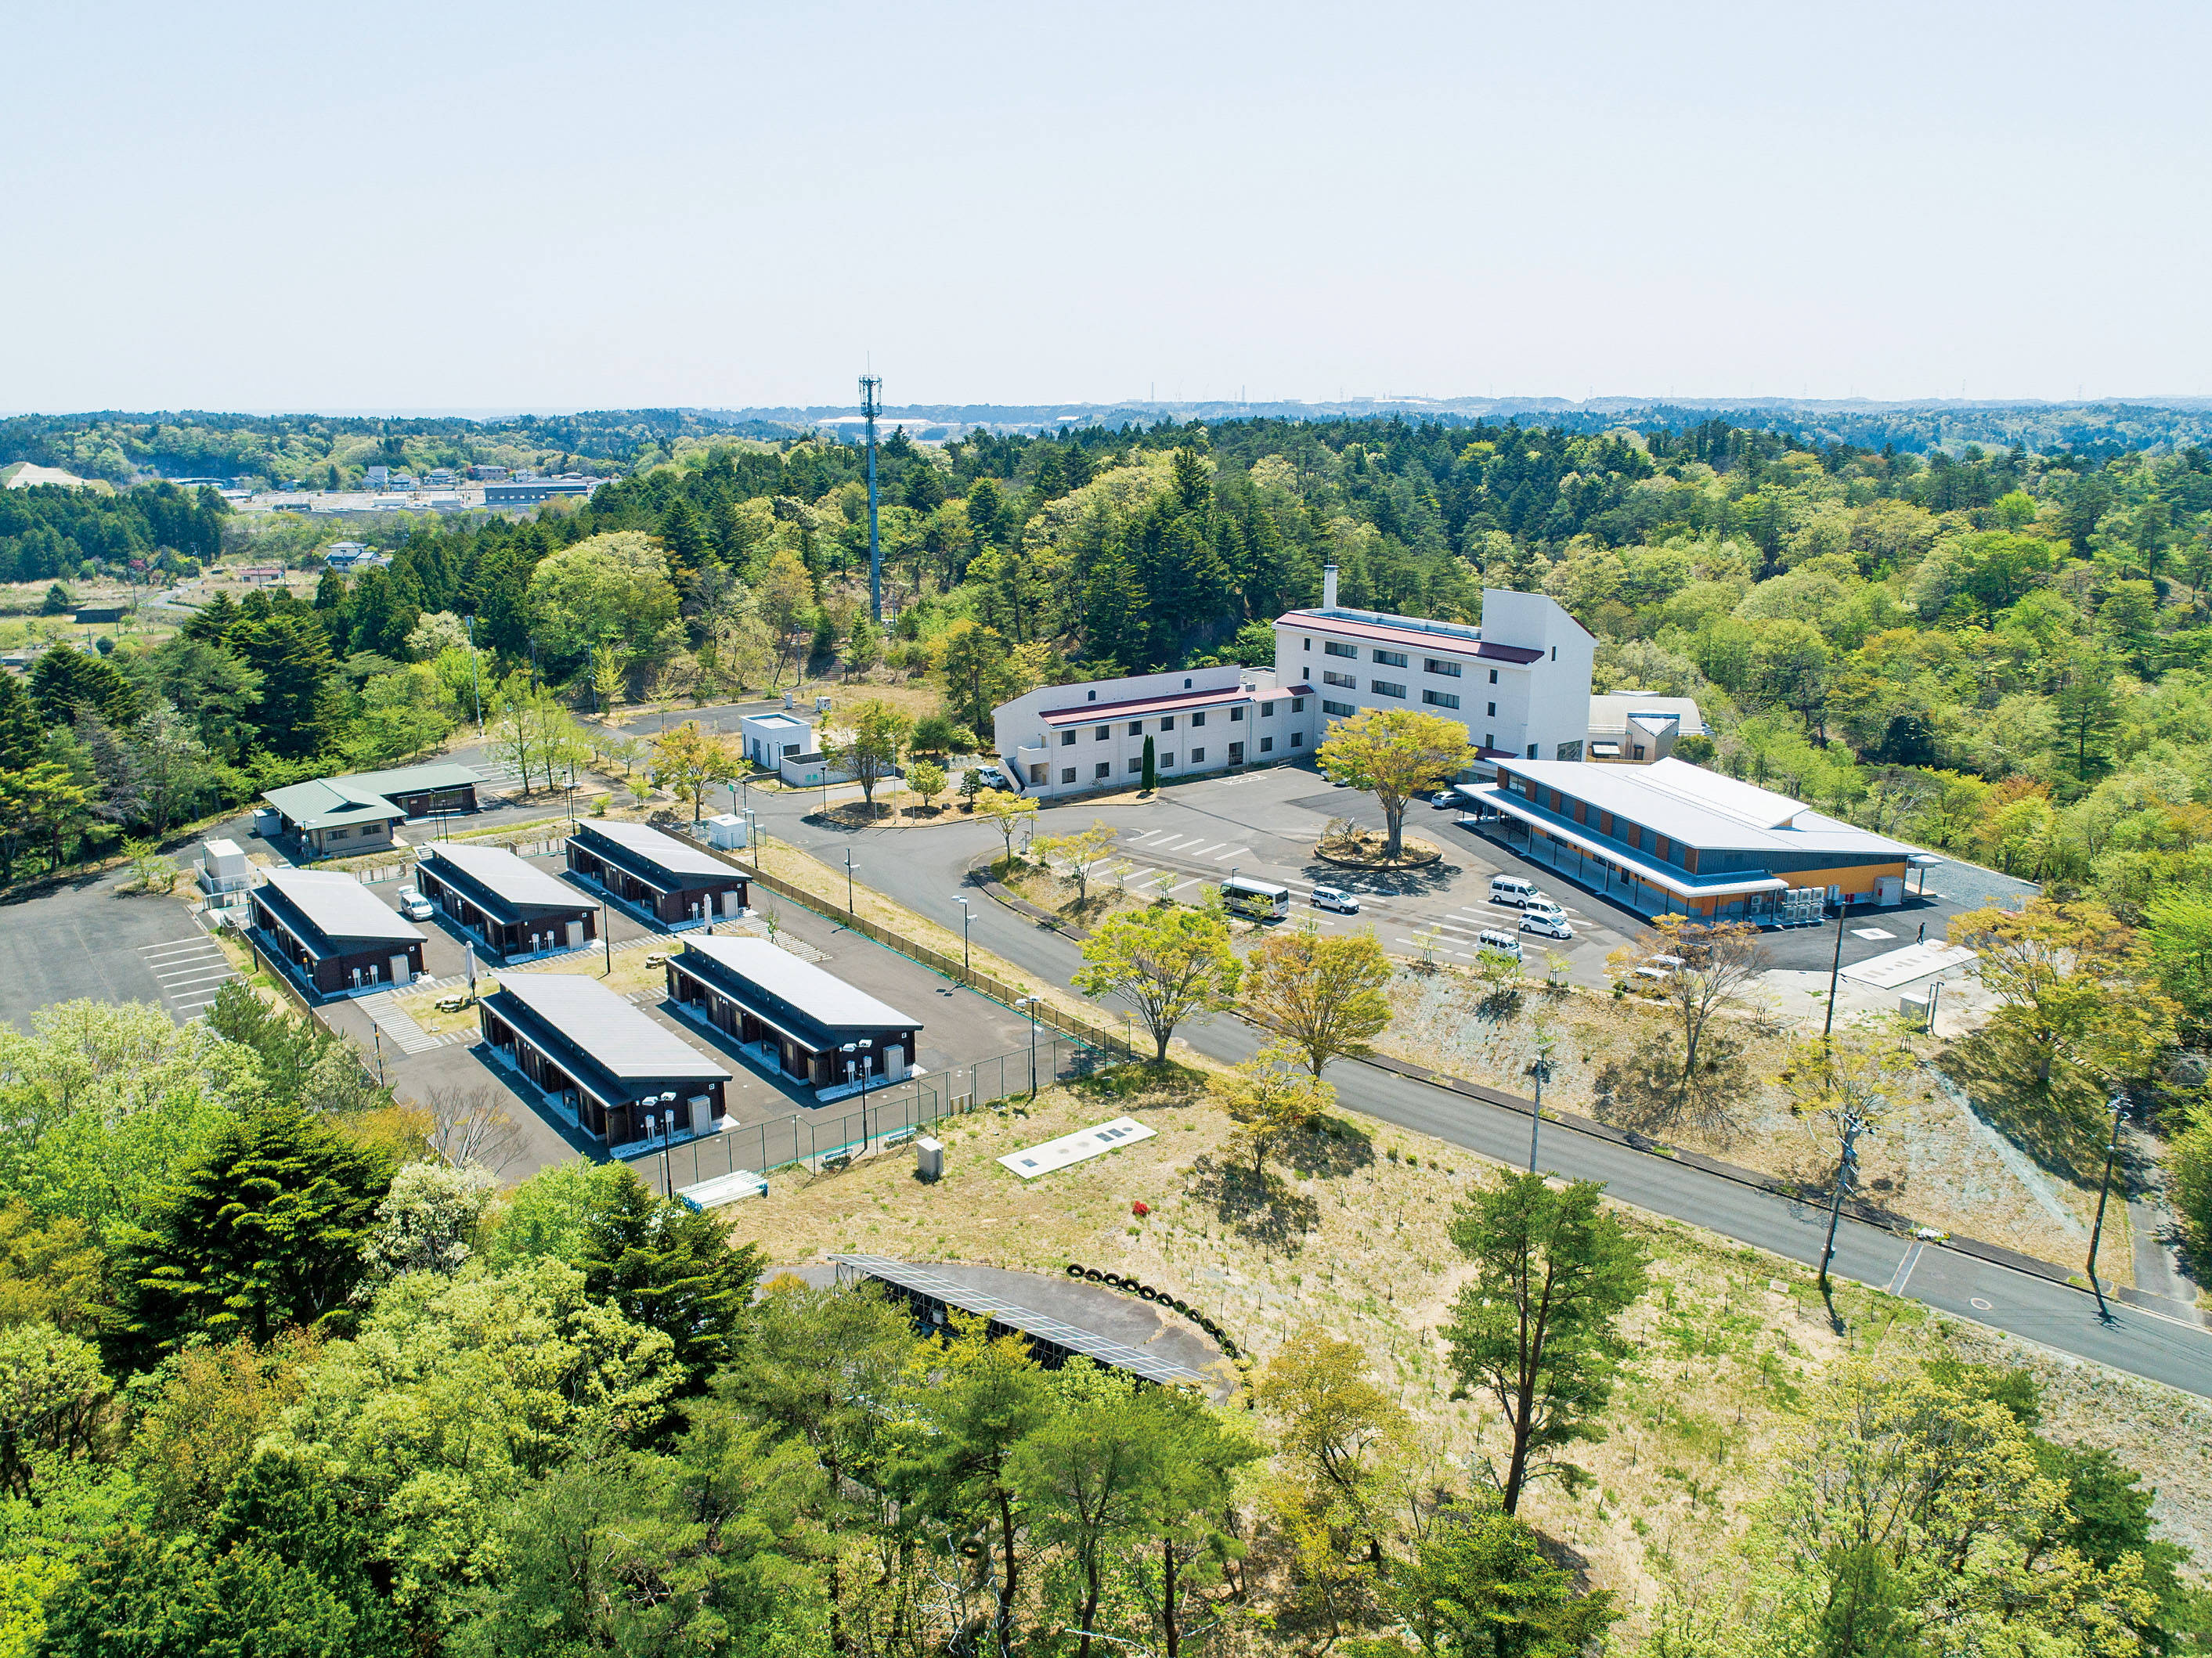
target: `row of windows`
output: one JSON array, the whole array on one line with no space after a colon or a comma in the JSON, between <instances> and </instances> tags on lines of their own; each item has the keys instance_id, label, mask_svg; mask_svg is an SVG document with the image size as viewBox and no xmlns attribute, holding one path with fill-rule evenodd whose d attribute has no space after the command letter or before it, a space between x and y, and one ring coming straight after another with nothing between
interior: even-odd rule
<instances>
[{"instance_id":1,"label":"row of windows","mask_svg":"<svg viewBox=\"0 0 2212 1658\"><path fill-rule=\"evenodd\" d=\"M1325 669L1322 676L1322 682L1328 685L1355 689L1358 687L1357 675L1344 674Z\"/></svg>"},{"instance_id":2,"label":"row of windows","mask_svg":"<svg viewBox=\"0 0 2212 1658\"><path fill-rule=\"evenodd\" d=\"M1422 698L1424 703L1431 706L1455 709L1462 704L1459 695L1424 689Z\"/></svg>"},{"instance_id":3,"label":"row of windows","mask_svg":"<svg viewBox=\"0 0 2212 1658\"><path fill-rule=\"evenodd\" d=\"M1459 677L1463 675L1463 664L1448 659L1424 658L1425 672L1439 677ZM1403 668L1408 666L1408 658L1406 653L1376 647L1370 649L1370 660L1378 665ZM1334 640L1325 640L1324 651L1328 655L1357 660L1358 647L1349 643ZM1310 637L1303 641L1303 648L1310 652L1312 641ZM1490 671L1490 683L1498 683L1498 672L1494 669Z\"/></svg>"},{"instance_id":4,"label":"row of windows","mask_svg":"<svg viewBox=\"0 0 2212 1658\"><path fill-rule=\"evenodd\" d=\"M1407 687L1401 683L1375 679L1370 682L1371 690L1376 694L1403 700L1407 694Z\"/></svg>"},{"instance_id":5,"label":"row of windows","mask_svg":"<svg viewBox=\"0 0 2212 1658\"><path fill-rule=\"evenodd\" d=\"M1144 735L1144 721L1132 720L1127 723L1127 736L1133 738ZM1094 740L1107 740L1112 734L1111 725L1101 725L1093 728ZM1176 716L1164 716L1158 721L1159 732L1167 732L1176 730ZM1206 713L1200 711L1189 714L1189 724L1194 728L1202 728L1206 723ZM1242 723L1246 716L1244 708L1238 706L1227 710L1231 723ZM1073 746L1077 740L1076 730L1062 731L1060 740L1061 746ZM1260 704L1260 714L1264 718L1273 717L1277 709L1273 701ZM1304 698L1291 698L1291 712L1303 713Z\"/></svg>"},{"instance_id":6,"label":"row of windows","mask_svg":"<svg viewBox=\"0 0 2212 1658\"><path fill-rule=\"evenodd\" d=\"M1099 762L1093 766L1093 780L1108 780L1111 774L1111 762ZM1160 769L1174 768L1177 762L1176 752L1169 751L1158 755L1156 763ZM1206 751L1202 746L1189 750L1188 763L1194 766L1205 764ZM1062 767L1059 780L1064 786L1077 781L1078 768ZM1273 752L1274 741L1273 736L1262 736L1259 740L1259 750L1262 754ZM1140 774L1144 767L1141 756L1127 760L1127 769L1130 774ZM1293 732L1290 737L1290 747L1303 747L1303 733ZM1241 745L1232 744L1231 764L1237 762L1236 749Z\"/></svg>"}]
</instances>

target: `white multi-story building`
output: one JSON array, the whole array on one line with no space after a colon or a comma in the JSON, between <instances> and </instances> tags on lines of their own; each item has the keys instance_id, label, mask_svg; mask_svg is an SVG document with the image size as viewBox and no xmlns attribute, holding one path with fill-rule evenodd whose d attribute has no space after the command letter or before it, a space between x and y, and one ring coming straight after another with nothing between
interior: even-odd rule
<instances>
[{"instance_id":1,"label":"white multi-story building","mask_svg":"<svg viewBox=\"0 0 2212 1658\"><path fill-rule=\"evenodd\" d=\"M1007 774L1024 793L1043 798L1137 786L1142 779L1145 744L1152 743L1157 774L1164 779L1302 757L1310 751L1314 697L1307 685L1279 686L1271 673L1232 664L1038 689L994 710L994 744Z\"/></svg>"},{"instance_id":2,"label":"white multi-story building","mask_svg":"<svg viewBox=\"0 0 2212 1658\"><path fill-rule=\"evenodd\" d=\"M1329 725L1370 708L1413 708L1461 720L1482 753L1477 775L1486 779L1500 758L1581 761L1589 726L1594 637L1549 597L1486 589L1483 627L1339 608L1334 569L1325 573L1323 604L1278 618L1274 670L1225 665L1038 689L994 710L994 745L1008 775L1024 794L1047 799L1137 785L1148 740L1162 779L1304 758L1325 740Z\"/></svg>"},{"instance_id":3,"label":"white multi-story building","mask_svg":"<svg viewBox=\"0 0 2212 1658\"><path fill-rule=\"evenodd\" d=\"M1500 757L1580 760L1588 731L1595 637L1547 596L1486 588L1481 627L1341 608L1335 604L1335 574L1326 573L1322 607L1289 612L1276 621L1277 677L1285 683L1313 683L1318 693L1319 732L1330 722L1371 708L1414 708L1459 720L1490 762Z\"/></svg>"}]
</instances>

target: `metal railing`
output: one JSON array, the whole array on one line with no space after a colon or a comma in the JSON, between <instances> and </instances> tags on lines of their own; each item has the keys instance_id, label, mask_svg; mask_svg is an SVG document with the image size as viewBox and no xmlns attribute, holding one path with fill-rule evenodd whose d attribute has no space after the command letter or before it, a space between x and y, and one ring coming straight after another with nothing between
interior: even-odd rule
<instances>
[{"instance_id":1,"label":"metal railing","mask_svg":"<svg viewBox=\"0 0 2212 1658\"><path fill-rule=\"evenodd\" d=\"M1030 1092L1032 1050L1025 1047L938 1073L884 1085L854 1100L843 1114L797 1113L660 1147L627 1145L617 1154L656 1191L665 1193L744 1169L763 1176L836 1170L866 1154L901 1148L935 1123ZM1086 1043L1059 1036L1041 1039L1033 1053L1036 1088L1096 1074L1121 1062Z\"/></svg>"}]
</instances>

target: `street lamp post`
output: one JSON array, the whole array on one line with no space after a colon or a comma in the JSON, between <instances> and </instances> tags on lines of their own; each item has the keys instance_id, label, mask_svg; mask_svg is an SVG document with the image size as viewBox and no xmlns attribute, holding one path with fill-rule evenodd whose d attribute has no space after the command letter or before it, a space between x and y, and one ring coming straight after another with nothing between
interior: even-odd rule
<instances>
[{"instance_id":1,"label":"street lamp post","mask_svg":"<svg viewBox=\"0 0 2212 1658\"><path fill-rule=\"evenodd\" d=\"M850 849L847 848L844 854L844 859L848 878L848 916L854 913L854 866L852 861Z\"/></svg>"},{"instance_id":2,"label":"street lamp post","mask_svg":"<svg viewBox=\"0 0 2212 1658\"><path fill-rule=\"evenodd\" d=\"M954 900L963 909L963 975L972 979L972 963L969 940L969 931L972 918L970 902L964 896L956 895Z\"/></svg>"},{"instance_id":3,"label":"street lamp post","mask_svg":"<svg viewBox=\"0 0 2212 1658\"><path fill-rule=\"evenodd\" d=\"M605 953L605 974L602 976L611 976L611 947L610 918L611 914L609 907L604 901L599 908L599 927Z\"/></svg>"},{"instance_id":4,"label":"street lamp post","mask_svg":"<svg viewBox=\"0 0 2212 1658\"><path fill-rule=\"evenodd\" d=\"M1038 1024L1036 1008L1042 999L1033 995L1017 999L1013 1005L1027 1009L1030 1025L1030 1099L1034 1102L1037 1094L1037 1078L1036 1054Z\"/></svg>"},{"instance_id":5,"label":"street lamp post","mask_svg":"<svg viewBox=\"0 0 2212 1658\"><path fill-rule=\"evenodd\" d=\"M2102 1321L2111 1322L2112 1317L2096 1269L2101 1230L2127 1101L2124 1095L2116 1095L2107 1104L2112 1118L2112 1130L2105 1162L2100 1196L2087 1262L2087 1270Z\"/></svg>"}]
</instances>

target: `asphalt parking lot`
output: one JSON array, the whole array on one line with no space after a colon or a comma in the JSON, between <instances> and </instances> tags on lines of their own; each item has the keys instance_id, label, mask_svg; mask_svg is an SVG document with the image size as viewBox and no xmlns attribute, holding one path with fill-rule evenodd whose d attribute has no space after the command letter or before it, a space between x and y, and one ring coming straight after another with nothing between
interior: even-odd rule
<instances>
[{"instance_id":1,"label":"asphalt parking lot","mask_svg":"<svg viewBox=\"0 0 2212 1658\"><path fill-rule=\"evenodd\" d=\"M0 904L0 1019L27 1034L33 1011L64 1000L88 999L114 1003L148 1002L161 1007L180 1021L198 1013L222 982L235 975L181 900L172 896L125 892L131 878L127 871L92 876Z\"/></svg>"}]
</instances>

